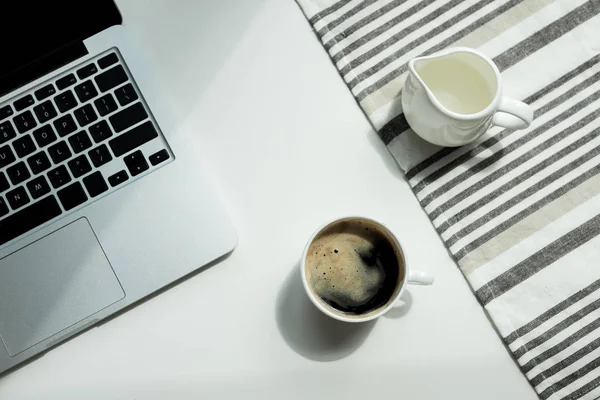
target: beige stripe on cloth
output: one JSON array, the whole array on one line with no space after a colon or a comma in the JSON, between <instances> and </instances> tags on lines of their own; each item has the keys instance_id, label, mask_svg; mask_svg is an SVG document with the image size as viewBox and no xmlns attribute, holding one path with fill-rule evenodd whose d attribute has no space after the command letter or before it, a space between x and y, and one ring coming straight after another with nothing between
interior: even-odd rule
<instances>
[{"instance_id":1,"label":"beige stripe on cloth","mask_svg":"<svg viewBox=\"0 0 600 400\"><path fill-rule=\"evenodd\" d=\"M480 267L501 254L524 240L528 237L600 193L600 175L596 175L532 214L490 240L458 261L459 266L463 273L467 276Z\"/></svg>"},{"instance_id":2,"label":"beige stripe on cloth","mask_svg":"<svg viewBox=\"0 0 600 400\"><path fill-rule=\"evenodd\" d=\"M517 5L449 46L450 47L466 46L467 47L478 48L510 28L516 25L537 12L542 8L552 3L555 0L527 0ZM399 98L407 73L404 73L387 84L361 101L360 105L369 117L380 109ZM390 119L396 116L391 114Z\"/></svg>"}]
</instances>

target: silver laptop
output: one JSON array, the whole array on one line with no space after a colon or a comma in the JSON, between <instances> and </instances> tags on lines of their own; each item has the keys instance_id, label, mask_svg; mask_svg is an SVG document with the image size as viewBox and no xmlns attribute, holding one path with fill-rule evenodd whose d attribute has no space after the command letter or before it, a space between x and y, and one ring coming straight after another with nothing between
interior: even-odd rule
<instances>
[{"instance_id":1,"label":"silver laptop","mask_svg":"<svg viewBox=\"0 0 600 400\"><path fill-rule=\"evenodd\" d=\"M193 132L178 128L153 84L152 66L146 63L128 39L128 33L113 0L51 0L44 2L22 0L13 4L2 3L0 33L4 40L0 66L0 374L76 334L99 323L109 316L233 250L237 239L224 210L202 174Z\"/></svg>"}]
</instances>

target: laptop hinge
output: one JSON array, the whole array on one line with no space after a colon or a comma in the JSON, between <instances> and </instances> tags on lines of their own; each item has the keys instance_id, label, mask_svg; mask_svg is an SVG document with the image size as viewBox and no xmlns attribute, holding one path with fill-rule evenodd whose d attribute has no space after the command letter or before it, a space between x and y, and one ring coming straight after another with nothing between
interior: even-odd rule
<instances>
[{"instance_id":1,"label":"laptop hinge","mask_svg":"<svg viewBox=\"0 0 600 400\"><path fill-rule=\"evenodd\" d=\"M69 63L88 54L86 47L82 41L77 41L64 46L4 76L0 77L0 96L10 92Z\"/></svg>"}]
</instances>

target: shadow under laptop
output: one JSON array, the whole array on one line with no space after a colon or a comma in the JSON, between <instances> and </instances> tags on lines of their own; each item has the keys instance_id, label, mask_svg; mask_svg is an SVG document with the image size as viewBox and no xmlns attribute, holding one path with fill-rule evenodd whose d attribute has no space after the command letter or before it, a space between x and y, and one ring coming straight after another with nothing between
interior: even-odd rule
<instances>
[{"instance_id":1,"label":"shadow under laptop","mask_svg":"<svg viewBox=\"0 0 600 400\"><path fill-rule=\"evenodd\" d=\"M145 0L120 1L118 5L125 23L131 31L138 43L141 43L146 56L162 85L160 94L165 97L172 107L177 121L180 122L188 116L203 93L214 80L229 56L246 32L265 0L189 0L154 2L149 6Z\"/></svg>"},{"instance_id":2,"label":"shadow under laptop","mask_svg":"<svg viewBox=\"0 0 600 400\"><path fill-rule=\"evenodd\" d=\"M290 348L300 355L308 359L320 362L330 362L342 359L354 353L365 341L376 324L376 320L357 324L348 323L335 320L320 312L311 302L305 292L301 279L299 262L297 263L287 277L279 293L276 304L276 319L279 331Z\"/></svg>"}]
</instances>

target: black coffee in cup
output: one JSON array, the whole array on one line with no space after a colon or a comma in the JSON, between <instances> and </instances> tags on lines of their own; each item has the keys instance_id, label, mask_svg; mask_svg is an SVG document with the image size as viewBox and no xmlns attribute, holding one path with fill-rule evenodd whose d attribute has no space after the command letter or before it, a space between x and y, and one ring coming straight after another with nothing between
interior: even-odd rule
<instances>
[{"instance_id":1,"label":"black coffee in cup","mask_svg":"<svg viewBox=\"0 0 600 400\"><path fill-rule=\"evenodd\" d=\"M366 315L386 307L397 294L404 279L404 260L398 244L391 234L379 225L369 220L360 218L350 218L333 223L320 232L310 245L306 258L306 278L313 293L324 303L341 313L348 315Z\"/></svg>"}]
</instances>

